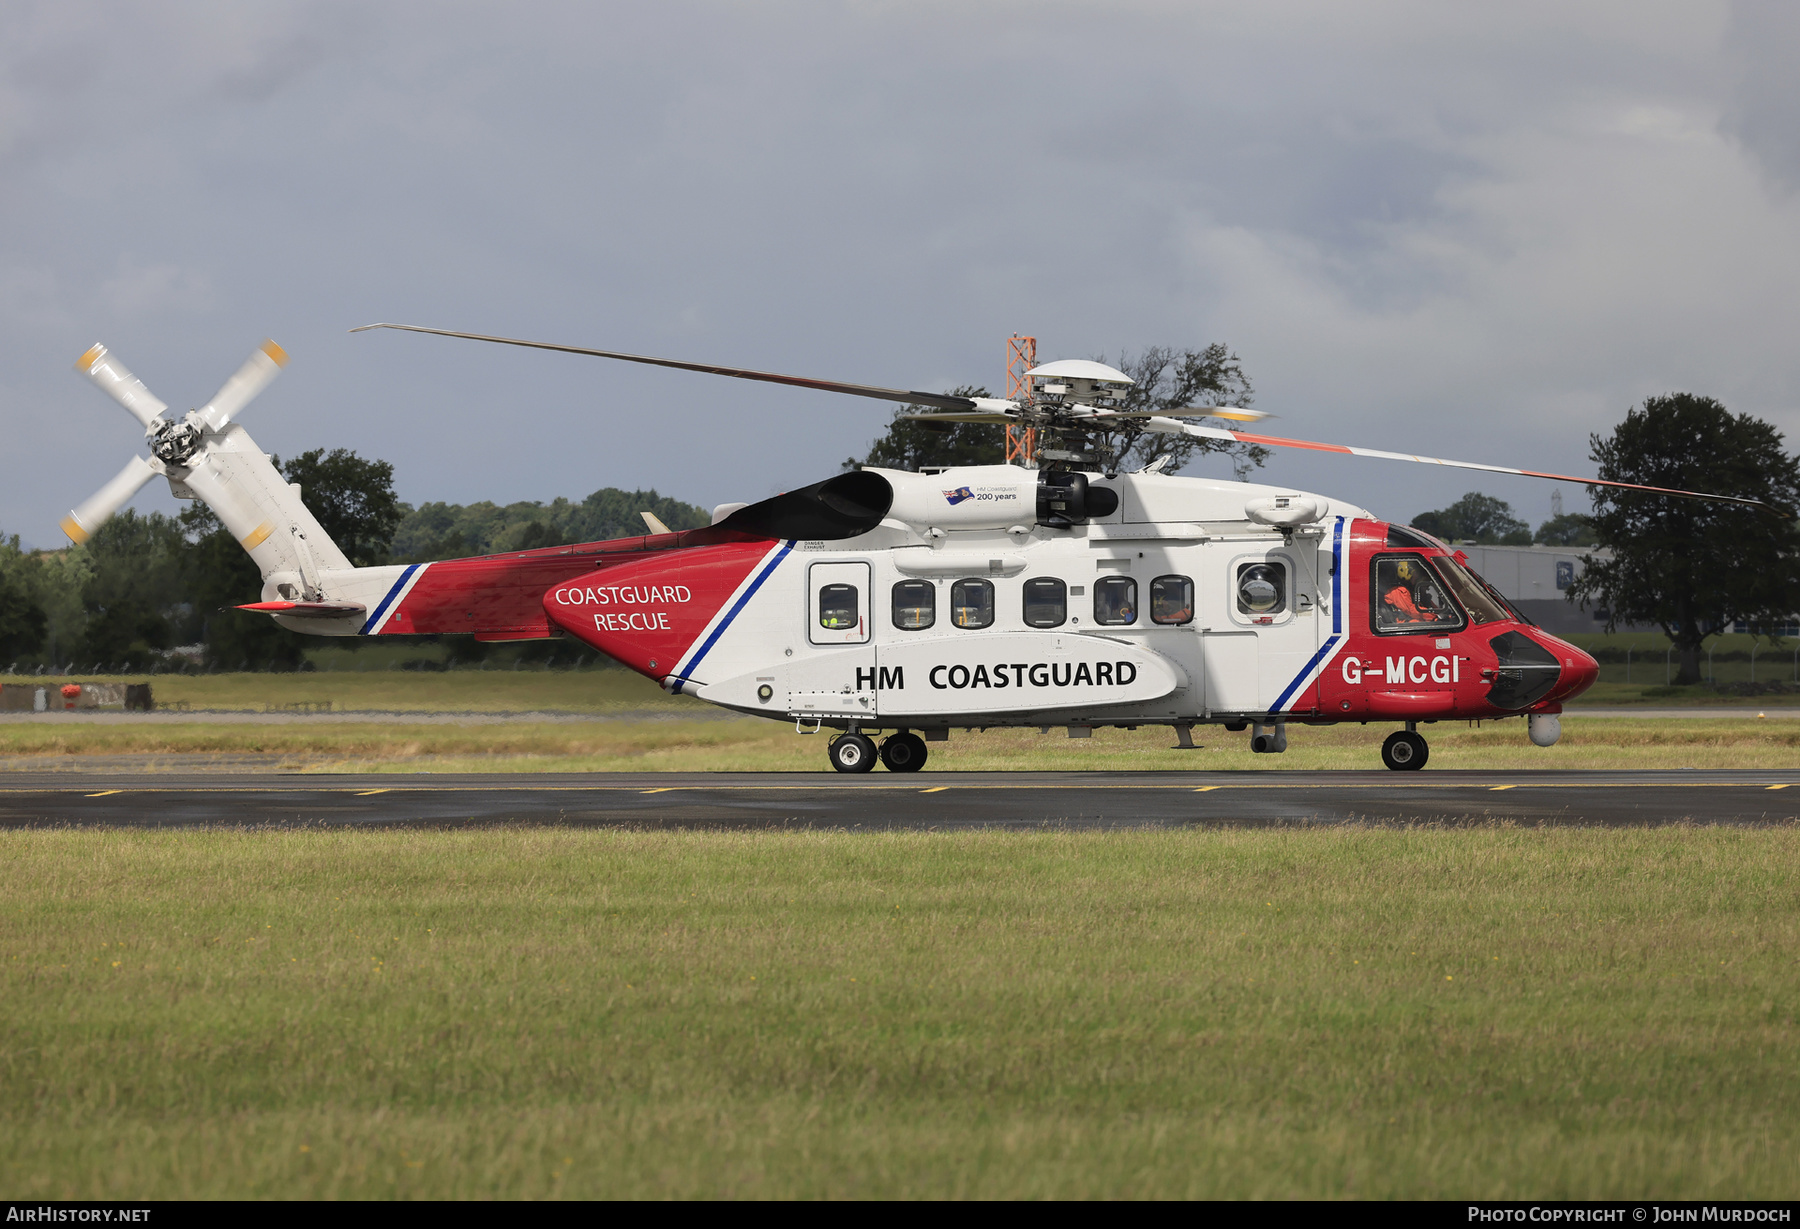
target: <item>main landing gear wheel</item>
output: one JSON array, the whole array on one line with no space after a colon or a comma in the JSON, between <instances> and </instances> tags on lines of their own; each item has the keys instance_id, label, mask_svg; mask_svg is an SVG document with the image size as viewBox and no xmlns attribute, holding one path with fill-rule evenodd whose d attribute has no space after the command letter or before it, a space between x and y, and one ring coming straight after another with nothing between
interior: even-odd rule
<instances>
[{"instance_id":1,"label":"main landing gear wheel","mask_svg":"<svg viewBox=\"0 0 1800 1229\"><path fill-rule=\"evenodd\" d=\"M828 755L834 769L843 773L866 773L873 769L877 756L875 745L870 739L860 733L848 733L832 740L828 748Z\"/></svg>"},{"instance_id":2,"label":"main landing gear wheel","mask_svg":"<svg viewBox=\"0 0 1800 1229\"><path fill-rule=\"evenodd\" d=\"M1382 759L1388 769L1400 771L1422 770L1428 760L1429 750L1426 740L1416 732L1406 731L1396 731L1388 736L1382 747Z\"/></svg>"},{"instance_id":3,"label":"main landing gear wheel","mask_svg":"<svg viewBox=\"0 0 1800 1229\"><path fill-rule=\"evenodd\" d=\"M902 732L889 737L881 746L880 757L887 769L894 772L917 772L925 765L928 752L924 740L917 735L909 732Z\"/></svg>"}]
</instances>

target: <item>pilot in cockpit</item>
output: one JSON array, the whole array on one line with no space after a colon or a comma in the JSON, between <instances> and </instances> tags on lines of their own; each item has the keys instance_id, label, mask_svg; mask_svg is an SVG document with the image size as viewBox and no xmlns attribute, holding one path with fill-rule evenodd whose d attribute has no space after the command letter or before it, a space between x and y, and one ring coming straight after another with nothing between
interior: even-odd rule
<instances>
[{"instance_id":1,"label":"pilot in cockpit","mask_svg":"<svg viewBox=\"0 0 1800 1229\"><path fill-rule=\"evenodd\" d=\"M1432 573L1420 563L1404 559L1382 561L1378 564L1382 627L1387 627L1456 621L1456 614Z\"/></svg>"}]
</instances>

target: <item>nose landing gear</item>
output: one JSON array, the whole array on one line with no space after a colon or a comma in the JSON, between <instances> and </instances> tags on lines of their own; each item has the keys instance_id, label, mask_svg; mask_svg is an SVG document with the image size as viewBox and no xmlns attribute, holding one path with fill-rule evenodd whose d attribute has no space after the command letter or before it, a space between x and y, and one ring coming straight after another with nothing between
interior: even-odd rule
<instances>
[{"instance_id":1,"label":"nose landing gear","mask_svg":"<svg viewBox=\"0 0 1800 1229\"><path fill-rule=\"evenodd\" d=\"M1389 770L1410 771L1422 769L1428 760L1429 750L1426 740L1415 731L1410 729L1391 733L1382 745L1382 761Z\"/></svg>"}]
</instances>

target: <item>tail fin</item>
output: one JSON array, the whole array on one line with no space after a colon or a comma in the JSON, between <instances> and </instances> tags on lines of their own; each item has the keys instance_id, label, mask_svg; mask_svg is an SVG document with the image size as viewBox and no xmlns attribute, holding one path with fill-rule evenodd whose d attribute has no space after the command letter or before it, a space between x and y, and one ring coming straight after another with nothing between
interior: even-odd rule
<instances>
[{"instance_id":1,"label":"tail fin","mask_svg":"<svg viewBox=\"0 0 1800 1229\"><path fill-rule=\"evenodd\" d=\"M268 589L314 602L324 597L323 574L351 569L349 561L302 502L298 487L287 483L241 425L234 422L208 438L205 450L193 459L183 476L171 475L171 487L178 496L188 494L206 503L255 561Z\"/></svg>"}]
</instances>

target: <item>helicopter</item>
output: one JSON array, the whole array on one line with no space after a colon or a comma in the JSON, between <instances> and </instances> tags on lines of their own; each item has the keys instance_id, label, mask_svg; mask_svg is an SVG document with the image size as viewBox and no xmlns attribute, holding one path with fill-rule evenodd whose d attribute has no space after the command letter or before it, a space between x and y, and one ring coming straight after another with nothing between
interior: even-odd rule
<instances>
[{"instance_id":1,"label":"helicopter","mask_svg":"<svg viewBox=\"0 0 1800 1229\"><path fill-rule=\"evenodd\" d=\"M1247 430L1269 415L1225 404L1151 413L1124 408L1131 377L1096 360L1057 360L1030 369L1028 395L1010 399L933 394L411 325L379 323L353 330L389 329L570 353L920 406L906 418L1030 427L1044 443L1041 468L986 464L919 473L863 467L759 502L719 504L707 526L673 532L646 512L643 536L418 564L354 567L237 419L287 362L285 350L267 340L206 404L178 418L102 344L88 349L75 367L143 423L148 450L61 521L78 544L159 474L177 498L204 501L256 562L264 583L258 600L240 606L299 633L336 637L468 633L485 642L572 637L678 694L815 733L829 729L828 762L838 772L917 771L952 730L1028 726L1085 739L1098 727L1169 726L1185 750L1197 725L1248 733L1253 753L1285 752L1289 724L1398 723L1380 748L1387 769L1421 770L1430 754L1421 724L1522 716L1533 745L1558 742L1562 706L1598 678L1593 657L1534 625L1445 542L1339 499L1276 486L1121 469L1114 439L1123 429L1430 464L1760 506L1755 500L1278 437Z\"/></svg>"}]
</instances>

